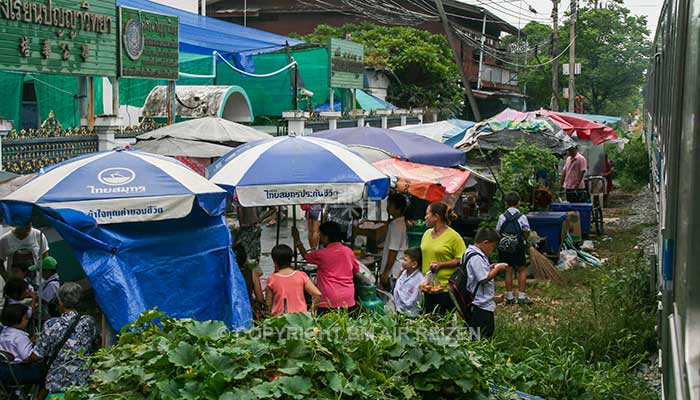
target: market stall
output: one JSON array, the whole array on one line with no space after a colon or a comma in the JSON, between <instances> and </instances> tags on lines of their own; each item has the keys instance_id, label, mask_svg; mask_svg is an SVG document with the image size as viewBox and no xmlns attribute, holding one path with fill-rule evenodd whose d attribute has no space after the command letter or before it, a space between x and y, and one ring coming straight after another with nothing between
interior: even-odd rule
<instances>
[{"instance_id":1,"label":"market stall","mask_svg":"<svg viewBox=\"0 0 700 400\"><path fill-rule=\"evenodd\" d=\"M231 328L245 327L250 323L251 313L244 282L235 263L229 233L223 218L226 202L226 192L173 159L137 151L118 150L91 154L61 163L41 171L36 177L0 200L0 205L6 225L22 225L34 220L45 221L58 231L78 259L94 290L97 301L113 329L118 330L136 318L144 311L155 307L173 317L223 321Z\"/></svg>"}]
</instances>

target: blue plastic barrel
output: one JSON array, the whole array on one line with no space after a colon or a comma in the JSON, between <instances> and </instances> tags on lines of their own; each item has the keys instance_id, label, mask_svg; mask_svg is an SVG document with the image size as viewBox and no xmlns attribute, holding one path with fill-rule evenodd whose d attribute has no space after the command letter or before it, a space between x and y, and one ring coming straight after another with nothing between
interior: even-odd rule
<instances>
[{"instance_id":1,"label":"blue plastic barrel","mask_svg":"<svg viewBox=\"0 0 700 400\"><path fill-rule=\"evenodd\" d=\"M551 203L550 208L551 211L563 211L567 212L572 211L578 211L580 215L582 235L589 235L591 230L591 219L592 203Z\"/></svg>"},{"instance_id":2,"label":"blue plastic barrel","mask_svg":"<svg viewBox=\"0 0 700 400\"><path fill-rule=\"evenodd\" d=\"M568 218L568 212L560 212L550 211L548 212L531 212L527 214L527 216L531 229L537 232L541 237L545 237L547 240L547 252L551 254L557 254L561 246L561 238L564 221Z\"/></svg>"}]
</instances>

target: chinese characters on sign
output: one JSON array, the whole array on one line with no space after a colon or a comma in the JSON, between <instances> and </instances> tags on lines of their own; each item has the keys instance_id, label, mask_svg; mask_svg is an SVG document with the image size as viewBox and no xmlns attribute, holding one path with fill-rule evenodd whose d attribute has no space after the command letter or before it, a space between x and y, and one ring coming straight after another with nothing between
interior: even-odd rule
<instances>
[{"instance_id":1,"label":"chinese characters on sign","mask_svg":"<svg viewBox=\"0 0 700 400\"><path fill-rule=\"evenodd\" d=\"M47 0L41 1L19 0L0 0L0 30L3 40L0 41L0 69L23 71L78 75L113 76L117 73L115 66L117 60L116 47L116 11L113 0L85 0L81 2L73 0Z\"/></svg>"}]
</instances>

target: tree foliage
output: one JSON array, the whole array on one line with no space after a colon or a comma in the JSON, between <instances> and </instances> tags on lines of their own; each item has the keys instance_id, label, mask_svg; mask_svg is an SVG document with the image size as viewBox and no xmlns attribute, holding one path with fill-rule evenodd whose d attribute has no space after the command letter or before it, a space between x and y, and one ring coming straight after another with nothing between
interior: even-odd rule
<instances>
[{"instance_id":1,"label":"tree foliage","mask_svg":"<svg viewBox=\"0 0 700 400\"><path fill-rule=\"evenodd\" d=\"M576 62L582 64L582 73L576 77L576 93L583 96L585 108L590 113L617 115L631 111L639 105L641 93L640 89L644 81L644 72L647 64L650 45L646 17L632 15L629 9L616 2L608 2L606 7L602 7L594 1L590 1L586 7L580 8L577 20L576 51ZM520 74L520 83L523 88L527 87L527 92L533 105L546 107L551 99L551 63L545 66L528 68ZM523 30L527 35L529 44L546 42L551 34L551 27L534 22L527 25ZM560 27L557 54L564 52L559 59L559 66L569 61L566 49L570 41L570 18ZM551 50L547 48L537 54L530 52L528 58L528 63L532 65L545 63L551 60ZM568 77L561 75L560 88L566 87Z\"/></svg>"},{"instance_id":2,"label":"tree foliage","mask_svg":"<svg viewBox=\"0 0 700 400\"><path fill-rule=\"evenodd\" d=\"M451 110L456 113L462 100L458 72L452 58L446 38L426 31L405 27L387 27L366 23L361 25L348 24L338 27L319 25L313 33L302 37L306 42L325 43L331 37L345 39L349 34L353 42L365 44L365 65L392 70L401 84L391 86L388 100L401 107L433 107Z\"/></svg>"}]
</instances>

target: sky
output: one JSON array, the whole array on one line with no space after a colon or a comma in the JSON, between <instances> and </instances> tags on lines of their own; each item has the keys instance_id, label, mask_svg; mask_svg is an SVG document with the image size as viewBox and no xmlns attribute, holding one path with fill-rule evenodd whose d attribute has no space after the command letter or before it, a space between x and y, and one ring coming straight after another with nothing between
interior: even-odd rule
<instances>
[{"instance_id":1,"label":"sky","mask_svg":"<svg viewBox=\"0 0 700 400\"><path fill-rule=\"evenodd\" d=\"M529 22L533 20L539 22L551 24L551 14L552 4L551 0L468 0L465 2L489 9L490 10L518 28L518 17L520 14L520 26L524 26ZM624 0L626 7L630 9L633 14L647 16L648 26L653 38L659 15L663 2L662 0ZM562 17L562 11L568 9L570 0L561 0L559 7L560 13L560 22ZM537 15L528 11L531 6L537 11ZM584 0L579 0L580 4ZM601 0L604 4L606 0Z\"/></svg>"}]
</instances>

